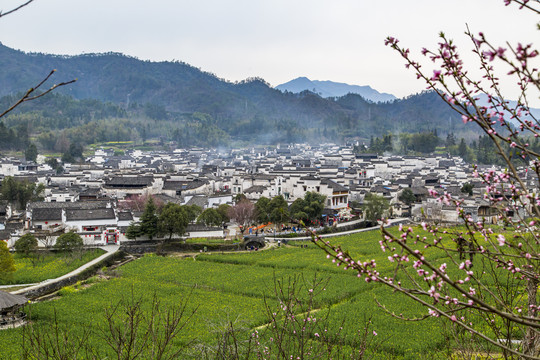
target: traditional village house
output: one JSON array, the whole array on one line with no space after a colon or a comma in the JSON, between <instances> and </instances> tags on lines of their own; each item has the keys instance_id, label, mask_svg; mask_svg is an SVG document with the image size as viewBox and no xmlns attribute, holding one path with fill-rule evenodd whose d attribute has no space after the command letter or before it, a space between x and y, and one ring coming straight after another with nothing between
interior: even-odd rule
<instances>
[{"instance_id":1,"label":"traditional village house","mask_svg":"<svg viewBox=\"0 0 540 360\"><path fill-rule=\"evenodd\" d=\"M145 176L130 175L128 176L113 176L106 181L103 188L105 194L118 199L122 199L128 196L138 196L146 194L155 194L161 191L163 183L155 182L153 176L143 175Z\"/></svg>"},{"instance_id":2,"label":"traditional village house","mask_svg":"<svg viewBox=\"0 0 540 360\"><path fill-rule=\"evenodd\" d=\"M231 192L222 191L209 196L208 197L208 207L216 208L223 204L227 204L232 205L233 203L233 196L229 193Z\"/></svg>"},{"instance_id":3,"label":"traditional village house","mask_svg":"<svg viewBox=\"0 0 540 360\"><path fill-rule=\"evenodd\" d=\"M326 196L326 208L339 211L348 207L348 196L349 192L347 188L329 179L321 179L321 184L320 193Z\"/></svg>"},{"instance_id":4,"label":"traditional village house","mask_svg":"<svg viewBox=\"0 0 540 360\"><path fill-rule=\"evenodd\" d=\"M166 179L163 183L163 187L161 193L165 194L172 197L179 197L188 195L203 194L208 195L212 193L212 184L207 180L198 179L192 180L184 180L178 181Z\"/></svg>"},{"instance_id":5,"label":"traditional village house","mask_svg":"<svg viewBox=\"0 0 540 360\"><path fill-rule=\"evenodd\" d=\"M47 188L45 191L45 197L44 201L49 202L75 202L79 200L79 190L72 187L67 188L61 187L57 188Z\"/></svg>"},{"instance_id":6,"label":"traditional village house","mask_svg":"<svg viewBox=\"0 0 540 360\"><path fill-rule=\"evenodd\" d=\"M110 208L86 209L65 209L63 215L63 221L68 230L77 232L83 239L84 243L88 245L92 245L110 243L117 243L120 239L120 235L114 209Z\"/></svg>"},{"instance_id":7,"label":"traditional village house","mask_svg":"<svg viewBox=\"0 0 540 360\"><path fill-rule=\"evenodd\" d=\"M20 174L18 166L19 160L15 161L7 159L3 159L0 163L0 176L4 177L11 176L15 176Z\"/></svg>"}]
</instances>

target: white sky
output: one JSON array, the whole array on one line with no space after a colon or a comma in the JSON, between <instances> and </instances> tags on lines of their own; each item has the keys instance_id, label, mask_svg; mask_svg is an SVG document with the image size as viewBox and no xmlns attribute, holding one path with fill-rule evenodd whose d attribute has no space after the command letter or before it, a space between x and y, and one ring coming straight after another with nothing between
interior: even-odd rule
<instances>
[{"instance_id":1,"label":"white sky","mask_svg":"<svg viewBox=\"0 0 540 360\"><path fill-rule=\"evenodd\" d=\"M475 33L482 31L490 38L504 41L529 43L539 39L535 26L538 19L528 12L517 10L516 6L505 7L502 0L210 0L37 0L18 12L0 19L0 40L4 45L25 51L72 55L86 53L115 51L146 60L180 60L231 81L240 80L253 76L261 77L274 86L303 75L313 80L329 80L359 85L369 85L381 92L388 92L400 97L423 90L425 86L416 79L412 71L405 69L399 55L383 44L387 35L395 36L417 56L423 46L434 48L440 30L469 48L464 32L466 22ZM24 1L0 0L0 10L6 11Z\"/></svg>"}]
</instances>

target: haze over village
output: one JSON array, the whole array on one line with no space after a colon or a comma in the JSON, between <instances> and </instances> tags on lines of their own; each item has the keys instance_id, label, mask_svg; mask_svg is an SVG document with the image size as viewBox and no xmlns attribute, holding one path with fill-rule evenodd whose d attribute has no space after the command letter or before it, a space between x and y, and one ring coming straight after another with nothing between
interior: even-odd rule
<instances>
[{"instance_id":1,"label":"haze over village","mask_svg":"<svg viewBox=\"0 0 540 360\"><path fill-rule=\"evenodd\" d=\"M183 205L198 205L203 210L225 204L234 205L237 195L243 195L254 203L262 197L271 198L282 195L289 204L304 197L307 192L316 192L326 196L324 211L325 220L336 224L362 214L365 194L377 194L388 200L390 205L384 216L391 218L409 218L416 221L430 220L445 223L459 223L456 207L436 201L430 192L448 193L465 198L464 207L473 218L487 217L488 221L494 221L496 214L484 198L485 189L469 164L459 157L444 155L420 156L382 156L367 153L355 154L352 146L292 144L273 147L255 147L228 150L202 149L178 149L170 152L133 150L122 156L115 156L113 150L104 148L97 149L94 155L87 157L84 164L66 164L64 173L59 175L48 165L24 162L4 157L0 170L2 176L45 185L43 202L28 202L26 209L18 209L14 206L4 204L1 238L11 245L26 232L42 232L74 231L81 235L87 245L129 242L125 235L129 223L139 221L143 208L133 209L125 205L130 199L151 195L165 203L171 202ZM193 224L188 227L186 235L190 237L240 237L240 230L232 223L224 227L208 227ZM410 189L415 199L405 202L398 199L405 189ZM534 186L534 179L523 169L523 180ZM495 170L497 166L483 166ZM471 184L470 188L464 189L465 184Z\"/></svg>"}]
</instances>

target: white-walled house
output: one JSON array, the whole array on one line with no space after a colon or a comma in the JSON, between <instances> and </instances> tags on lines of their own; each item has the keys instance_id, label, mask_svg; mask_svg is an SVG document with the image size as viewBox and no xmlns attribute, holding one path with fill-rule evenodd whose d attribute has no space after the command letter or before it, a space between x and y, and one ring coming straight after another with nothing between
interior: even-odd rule
<instances>
[{"instance_id":1,"label":"white-walled house","mask_svg":"<svg viewBox=\"0 0 540 360\"><path fill-rule=\"evenodd\" d=\"M63 225L63 208L46 208L36 208L31 210L30 212L28 228L32 229L41 230L52 231L58 228Z\"/></svg>"},{"instance_id":2,"label":"white-walled house","mask_svg":"<svg viewBox=\"0 0 540 360\"><path fill-rule=\"evenodd\" d=\"M63 213L63 221L67 228L71 230L75 230L76 232L91 231L95 231L98 229L103 229L107 227L117 227L117 221L114 210L113 208L101 208L99 209L66 209Z\"/></svg>"},{"instance_id":3,"label":"white-walled house","mask_svg":"<svg viewBox=\"0 0 540 360\"><path fill-rule=\"evenodd\" d=\"M195 180L164 180L162 189L160 193L167 195L171 197L177 197L189 195L200 194L204 194L208 195L211 193L212 185L208 180L201 180L197 179Z\"/></svg>"},{"instance_id":4,"label":"white-walled house","mask_svg":"<svg viewBox=\"0 0 540 360\"><path fill-rule=\"evenodd\" d=\"M307 192L316 192L326 196L326 200L325 207L329 209L336 210L347 208L349 192L348 188L341 185L330 179L313 176L305 176L301 177L291 177L284 182L284 192L287 193L286 200L292 202L299 198L303 198Z\"/></svg>"},{"instance_id":5,"label":"white-walled house","mask_svg":"<svg viewBox=\"0 0 540 360\"><path fill-rule=\"evenodd\" d=\"M19 174L18 164L10 161L5 160L7 161L4 161L0 162L0 175L5 177L10 176L14 176Z\"/></svg>"},{"instance_id":6,"label":"white-walled house","mask_svg":"<svg viewBox=\"0 0 540 360\"><path fill-rule=\"evenodd\" d=\"M232 205L233 201L233 196L230 194L221 195L217 194L215 194L208 197L208 207L216 208L223 204L227 204Z\"/></svg>"},{"instance_id":7,"label":"white-walled house","mask_svg":"<svg viewBox=\"0 0 540 360\"><path fill-rule=\"evenodd\" d=\"M45 197L44 201L49 202L75 202L79 200L79 192L75 190L67 188L52 188L45 190Z\"/></svg>"}]
</instances>

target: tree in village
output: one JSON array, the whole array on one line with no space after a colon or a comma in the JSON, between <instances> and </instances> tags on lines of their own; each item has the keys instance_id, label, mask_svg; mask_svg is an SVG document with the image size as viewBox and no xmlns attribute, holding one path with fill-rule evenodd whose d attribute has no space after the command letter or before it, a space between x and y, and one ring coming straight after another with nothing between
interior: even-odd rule
<instances>
[{"instance_id":1,"label":"tree in village","mask_svg":"<svg viewBox=\"0 0 540 360\"><path fill-rule=\"evenodd\" d=\"M28 202L33 201L42 201L45 188L43 184L32 183L25 180L22 181L16 180L10 175L2 180L0 191L2 199L6 200L15 205L19 205L19 209L25 209Z\"/></svg>"},{"instance_id":2,"label":"tree in village","mask_svg":"<svg viewBox=\"0 0 540 360\"><path fill-rule=\"evenodd\" d=\"M126 232L126 236L130 239L134 239L141 236L147 236L151 240L157 235L158 231L158 216L156 213L156 206L151 196L147 198L147 200L143 214L142 214L138 223L134 223L130 224Z\"/></svg>"},{"instance_id":3,"label":"tree in village","mask_svg":"<svg viewBox=\"0 0 540 360\"><path fill-rule=\"evenodd\" d=\"M121 209L128 209L134 211L144 211L149 198L151 197L155 205L158 212L164 205L162 200L152 195L148 194L143 194L145 195L140 195L132 196L126 199L118 202Z\"/></svg>"},{"instance_id":4,"label":"tree in village","mask_svg":"<svg viewBox=\"0 0 540 360\"><path fill-rule=\"evenodd\" d=\"M12 276L16 269L15 266L15 262L7 246L7 243L3 241L0 241L0 280L9 280Z\"/></svg>"},{"instance_id":5,"label":"tree in village","mask_svg":"<svg viewBox=\"0 0 540 360\"><path fill-rule=\"evenodd\" d=\"M216 209L212 208L207 208L198 216L197 220L197 224L202 224L206 226L221 226L223 222L222 216L221 215Z\"/></svg>"},{"instance_id":6,"label":"tree in village","mask_svg":"<svg viewBox=\"0 0 540 360\"><path fill-rule=\"evenodd\" d=\"M71 143L68 149L62 155L62 162L67 163L79 162L82 161L83 157L83 150L84 150L81 144L79 143Z\"/></svg>"},{"instance_id":7,"label":"tree in village","mask_svg":"<svg viewBox=\"0 0 540 360\"><path fill-rule=\"evenodd\" d=\"M37 158L38 152L36 145L33 143L29 143L25 150L25 158L28 162L29 161L35 162Z\"/></svg>"},{"instance_id":8,"label":"tree in village","mask_svg":"<svg viewBox=\"0 0 540 360\"><path fill-rule=\"evenodd\" d=\"M133 240L141 236L142 236L142 234L140 230L140 224L139 224L135 222L131 222L127 229L126 228L126 233L125 233L127 238Z\"/></svg>"},{"instance_id":9,"label":"tree in village","mask_svg":"<svg viewBox=\"0 0 540 360\"><path fill-rule=\"evenodd\" d=\"M461 115L463 122L479 127L493 146L493 151L504 165L502 169L490 169L484 172L475 167L474 176L484 184L484 199L496 214L495 218L474 217L463 208L463 199L446 192L442 189L430 192L435 201L454 207L462 223L461 227L446 230L430 224L428 218L419 228L400 226L397 233L381 226L382 236L379 244L388 257L389 264L380 266L371 260L357 259L339 246L334 246L314 236L314 242L324 250L333 260L354 271L367 282L374 282L388 287L425 307L425 315L412 319L399 315L402 309L381 304L382 309L399 318L418 321L434 317L446 322L455 345L453 357L471 358L478 354L486 358L525 359L540 359L540 309L538 288L540 284L540 175L540 154L528 145L540 134L540 122L529 110L529 97L537 95L540 88L540 78L537 63L539 52L529 44L496 44L483 33L475 35L468 28L466 34L470 39L482 75L477 78L468 71L454 42L441 33L438 48L434 50L423 49L421 53L434 63L434 68L423 70L428 67L414 60L409 49L400 47L397 39L390 37L385 42L405 59L406 65L450 106ZM494 70L495 65L508 67L507 76L519 85L520 92L516 105L506 101L505 90ZM540 1L504 0L507 6L513 4L540 16ZM519 168L513 160L516 156L527 161ZM494 220L506 227L496 227L490 224ZM487 100L482 103L480 94Z\"/></svg>"},{"instance_id":10,"label":"tree in village","mask_svg":"<svg viewBox=\"0 0 540 360\"><path fill-rule=\"evenodd\" d=\"M56 158L52 157L50 158L49 158L44 162L48 165L54 170L55 170L57 174L59 174L63 173L64 170L61 164Z\"/></svg>"},{"instance_id":11,"label":"tree in village","mask_svg":"<svg viewBox=\"0 0 540 360\"><path fill-rule=\"evenodd\" d=\"M461 138L457 151L459 156L466 160L467 160L468 156L468 149L464 139L462 138Z\"/></svg>"},{"instance_id":12,"label":"tree in village","mask_svg":"<svg viewBox=\"0 0 540 360\"><path fill-rule=\"evenodd\" d=\"M15 243L14 246L16 252L25 255L23 256L27 256L36 250L38 246L38 242L36 238L33 234L29 233L27 233L19 238Z\"/></svg>"},{"instance_id":13,"label":"tree in village","mask_svg":"<svg viewBox=\"0 0 540 360\"><path fill-rule=\"evenodd\" d=\"M280 225L289 218L288 204L287 203L282 195L279 195L272 198L268 205L269 213L269 219L272 223Z\"/></svg>"},{"instance_id":14,"label":"tree in village","mask_svg":"<svg viewBox=\"0 0 540 360\"><path fill-rule=\"evenodd\" d=\"M222 204L218 206L217 210L221 217L222 223L226 223L230 221L229 215L228 214L231 207L229 204Z\"/></svg>"},{"instance_id":15,"label":"tree in village","mask_svg":"<svg viewBox=\"0 0 540 360\"><path fill-rule=\"evenodd\" d=\"M185 211L186 209L187 215L188 223L191 223L195 221L202 212L203 210L200 206L193 204L191 205L184 205Z\"/></svg>"},{"instance_id":16,"label":"tree in village","mask_svg":"<svg viewBox=\"0 0 540 360\"><path fill-rule=\"evenodd\" d=\"M168 235L169 240L171 240L173 235L183 236L186 230L189 223L189 217L188 212L185 207L178 204L172 203L167 203L163 208L157 219L157 223L158 233L164 235Z\"/></svg>"},{"instance_id":17,"label":"tree in village","mask_svg":"<svg viewBox=\"0 0 540 360\"><path fill-rule=\"evenodd\" d=\"M235 204L247 199L246 195L242 193L240 193L234 196L234 200Z\"/></svg>"},{"instance_id":18,"label":"tree in village","mask_svg":"<svg viewBox=\"0 0 540 360\"><path fill-rule=\"evenodd\" d=\"M470 182L466 182L468 183L463 184L461 188L460 189L461 192L469 195L470 196L474 195L473 194L474 185Z\"/></svg>"},{"instance_id":19,"label":"tree in village","mask_svg":"<svg viewBox=\"0 0 540 360\"><path fill-rule=\"evenodd\" d=\"M456 140L455 136L453 132L449 132L447 135L446 142L445 140L445 145L447 148L456 145Z\"/></svg>"},{"instance_id":20,"label":"tree in village","mask_svg":"<svg viewBox=\"0 0 540 360\"><path fill-rule=\"evenodd\" d=\"M411 188L404 188L398 197L398 200L407 205L408 206L409 206L416 201L416 198Z\"/></svg>"},{"instance_id":21,"label":"tree in village","mask_svg":"<svg viewBox=\"0 0 540 360\"><path fill-rule=\"evenodd\" d=\"M321 218L325 203L326 198L327 197L323 195L316 192L306 192L303 198L296 199L291 205L290 210L290 216L294 219L301 220L305 222L311 221L315 221Z\"/></svg>"},{"instance_id":22,"label":"tree in village","mask_svg":"<svg viewBox=\"0 0 540 360\"><path fill-rule=\"evenodd\" d=\"M73 253L82 250L84 245L83 240L80 235L73 232L69 232L61 235L57 238L54 248L60 251L68 253Z\"/></svg>"},{"instance_id":23,"label":"tree in village","mask_svg":"<svg viewBox=\"0 0 540 360\"><path fill-rule=\"evenodd\" d=\"M400 141L402 149L405 152L411 151L415 152L424 153L429 153L433 152L440 141L440 139L435 132L428 131L430 132L413 133L413 134L404 133L400 134Z\"/></svg>"},{"instance_id":24,"label":"tree in village","mask_svg":"<svg viewBox=\"0 0 540 360\"><path fill-rule=\"evenodd\" d=\"M255 207L253 203L247 199L243 199L230 208L229 213L230 219L235 221L238 226L240 230L242 235L243 235L247 227L253 223L256 219L256 214Z\"/></svg>"},{"instance_id":25,"label":"tree in village","mask_svg":"<svg viewBox=\"0 0 540 360\"><path fill-rule=\"evenodd\" d=\"M390 206L389 201L385 198L383 196L371 193L366 194L364 199L364 203L362 207L365 215L366 220L370 221L375 222L381 219Z\"/></svg>"},{"instance_id":26,"label":"tree in village","mask_svg":"<svg viewBox=\"0 0 540 360\"><path fill-rule=\"evenodd\" d=\"M256 219L258 223L263 224L270 222L272 222L276 224L280 224L289 218L288 205L282 195L278 195L271 199L265 197L261 197L255 204L256 214Z\"/></svg>"},{"instance_id":27,"label":"tree in village","mask_svg":"<svg viewBox=\"0 0 540 360\"><path fill-rule=\"evenodd\" d=\"M256 218L257 222L261 224L265 224L270 222L270 214L271 212L269 208L270 200L269 198L262 196L257 200L255 204Z\"/></svg>"}]
</instances>

